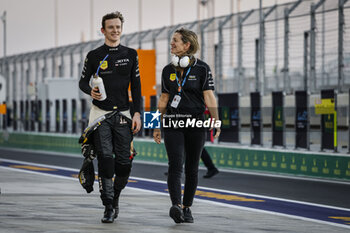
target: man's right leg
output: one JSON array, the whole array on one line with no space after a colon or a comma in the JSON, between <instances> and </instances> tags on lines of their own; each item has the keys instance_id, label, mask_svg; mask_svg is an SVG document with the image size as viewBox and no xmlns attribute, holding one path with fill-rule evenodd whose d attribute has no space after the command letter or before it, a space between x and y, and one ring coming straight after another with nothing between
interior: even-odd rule
<instances>
[{"instance_id":1,"label":"man's right leg","mask_svg":"<svg viewBox=\"0 0 350 233\"><path fill-rule=\"evenodd\" d=\"M116 164L115 168L116 170L116 175L114 181L114 190L113 207L115 212L114 213L114 218L117 218L119 213L119 199L121 192L126 186L128 182L128 179L130 175L131 169L131 164L129 165L122 165Z\"/></svg>"},{"instance_id":2,"label":"man's right leg","mask_svg":"<svg viewBox=\"0 0 350 233\"><path fill-rule=\"evenodd\" d=\"M113 182L112 178L114 174L114 159L111 129L107 118L94 133L94 143L96 150L98 161L98 170L100 195L102 202L105 207L104 217L100 220L104 223L111 223L114 221L113 200L114 195Z\"/></svg>"},{"instance_id":3,"label":"man's right leg","mask_svg":"<svg viewBox=\"0 0 350 233\"><path fill-rule=\"evenodd\" d=\"M130 155L131 148L131 144L133 137L131 130L131 122L127 121L125 117L118 115L116 115L114 119L115 120L113 130L112 129L114 148L114 152L116 156L115 161L115 169L114 190L113 207L115 211L114 218L117 218L119 213L119 198L122 190L126 187L131 171L132 163L132 159Z\"/></svg>"}]
</instances>

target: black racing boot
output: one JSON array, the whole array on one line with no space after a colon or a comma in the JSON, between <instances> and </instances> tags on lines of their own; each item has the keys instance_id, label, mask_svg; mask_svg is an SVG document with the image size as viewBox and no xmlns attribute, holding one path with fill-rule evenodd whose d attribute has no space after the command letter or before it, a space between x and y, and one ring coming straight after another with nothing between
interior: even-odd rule
<instances>
[{"instance_id":1,"label":"black racing boot","mask_svg":"<svg viewBox=\"0 0 350 233\"><path fill-rule=\"evenodd\" d=\"M184 207L183 210L184 218L184 222L188 223L192 223L194 222L193 215L192 217L191 211L189 207Z\"/></svg>"},{"instance_id":2,"label":"black racing boot","mask_svg":"<svg viewBox=\"0 0 350 233\"><path fill-rule=\"evenodd\" d=\"M106 208L105 209L103 218L101 220L102 223L113 223L114 219L114 214L113 207L112 205L108 205L104 207Z\"/></svg>"},{"instance_id":3,"label":"black racing boot","mask_svg":"<svg viewBox=\"0 0 350 233\"><path fill-rule=\"evenodd\" d=\"M118 217L119 211L119 194L117 198L116 195L113 200L114 215L114 219L116 219Z\"/></svg>"},{"instance_id":4,"label":"black racing boot","mask_svg":"<svg viewBox=\"0 0 350 233\"><path fill-rule=\"evenodd\" d=\"M121 192L125 187L128 182L129 175L125 176L116 176L114 180L114 192L113 203L113 207L115 211L114 214L114 218L117 218L119 213L119 199Z\"/></svg>"}]
</instances>

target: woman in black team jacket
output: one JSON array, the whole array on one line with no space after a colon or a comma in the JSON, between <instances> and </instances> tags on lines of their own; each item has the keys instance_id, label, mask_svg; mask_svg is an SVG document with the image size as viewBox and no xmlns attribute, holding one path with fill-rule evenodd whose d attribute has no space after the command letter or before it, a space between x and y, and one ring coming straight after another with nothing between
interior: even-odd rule
<instances>
[{"instance_id":1,"label":"woman in black team jacket","mask_svg":"<svg viewBox=\"0 0 350 233\"><path fill-rule=\"evenodd\" d=\"M214 84L209 66L204 62L194 57L199 47L197 35L193 32L186 29L182 28L175 31L172 38L171 43L172 63L165 66L162 72L162 93L158 103L158 107L162 114L163 119L164 139L169 161L168 174L168 187L172 204L169 213L170 216L176 223L187 222L193 223L193 218L189 208L192 204L196 190L198 181L198 168L200 156L203 148L206 136L206 129L197 123L204 120L204 116L205 106L208 106L211 115L215 120L216 131L215 138L219 136L220 132L216 99L213 92L214 88ZM181 179L183 159L185 159L185 180L183 201L181 201ZM161 141L161 133L160 129L155 129L153 135L155 142L159 144ZM181 126L174 127L173 123L183 121L185 124Z\"/></svg>"}]
</instances>

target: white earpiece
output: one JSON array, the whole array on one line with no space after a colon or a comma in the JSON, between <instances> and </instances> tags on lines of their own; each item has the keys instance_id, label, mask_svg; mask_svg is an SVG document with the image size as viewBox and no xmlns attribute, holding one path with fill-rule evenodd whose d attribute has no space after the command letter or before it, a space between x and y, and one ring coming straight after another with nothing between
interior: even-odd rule
<instances>
[{"instance_id":1,"label":"white earpiece","mask_svg":"<svg viewBox=\"0 0 350 233\"><path fill-rule=\"evenodd\" d=\"M185 56L181 57L181 58L176 55L172 55L172 59L171 62L175 67L180 66L181 68L185 68L189 65L190 61L190 58L187 56Z\"/></svg>"},{"instance_id":2,"label":"white earpiece","mask_svg":"<svg viewBox=\"0 0 350 233\"><path fill-rule=\"evenodd\" d=\"M185 68L189 65L190 61L190 58L187 56L185 56L181 58L179 62L180 67Z\"/></svg>"},{"instance_id":3,"label":"white earpiece","mask_svg":"<svg viewBox=\"0 0 350 233\"><path fill-rule=\"evenodd\" d=\"M172 59L171 62L174 66L178 66L179 64L179 57L175 55L172 55Z\"/></svg>"}]
</instances>

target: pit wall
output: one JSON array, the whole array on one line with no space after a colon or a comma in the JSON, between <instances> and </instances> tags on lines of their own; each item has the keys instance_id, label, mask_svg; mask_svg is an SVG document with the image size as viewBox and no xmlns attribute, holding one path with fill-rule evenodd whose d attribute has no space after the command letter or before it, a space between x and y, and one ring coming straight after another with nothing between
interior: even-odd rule
<instances>
[{"instance_id":1,"label":"pit wall","mask_svg":"<svg viewBox=\"0 0 350 233\"><path fill-rule=\"evenodd\" d=\"M321 153L305 151L295 151L270 149L255 147L248 147L213 145L208 145L206 147L213 160L214 164L219 168L232 169L237 169L249 171L258 171L262 172L277 173L294 176L303 176L350 180L350 157L348 154L332 153ZM0 132L0 147L7 148L36 150L75 154L80 157L80 146L78 143L79 136L69 135L22 133L10 133ZM135 159L138 160L167 163L167 156L164 144L159 145L150 140L140 139L134 139L134 146L138 153Z\"/></svg>"}]
</instances>

